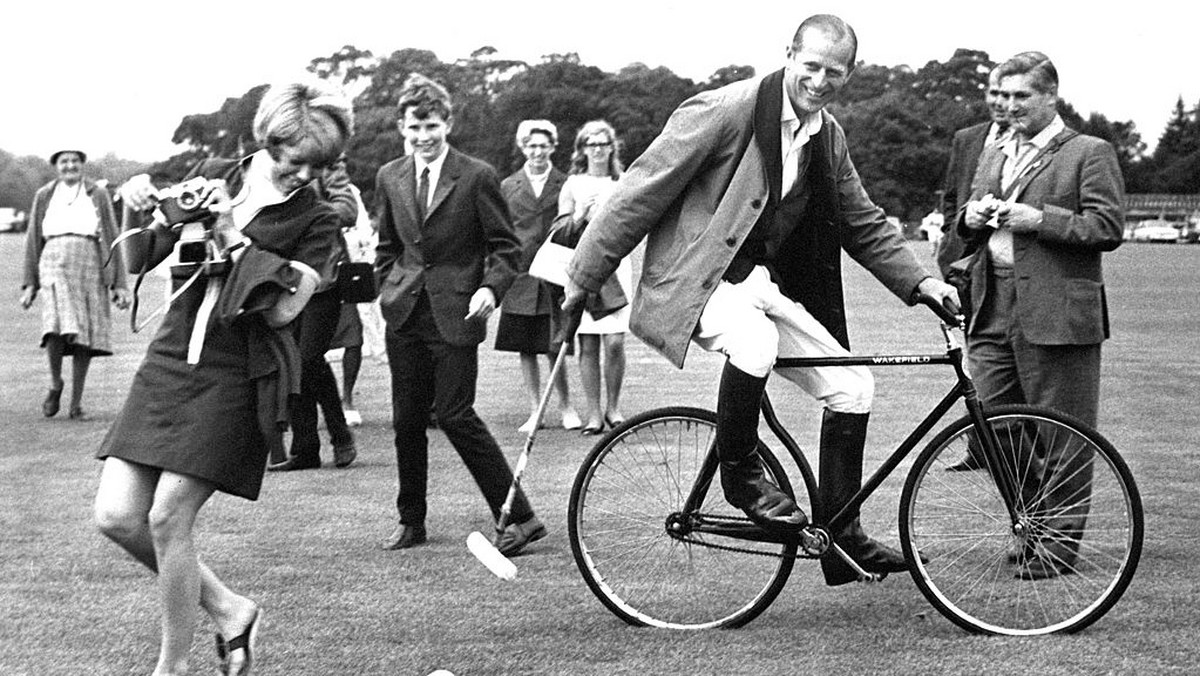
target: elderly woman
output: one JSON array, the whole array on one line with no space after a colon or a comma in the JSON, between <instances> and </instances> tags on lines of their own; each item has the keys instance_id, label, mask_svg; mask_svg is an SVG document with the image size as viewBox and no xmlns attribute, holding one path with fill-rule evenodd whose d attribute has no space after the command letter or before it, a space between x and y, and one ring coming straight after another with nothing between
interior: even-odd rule
<instances>
[{"instance_id":1,"label":"elderly woman","mask_svg":"<svg viewBox=\"0 0 1200 676\"><path fill-rule=\"evenodd\" d=\"M286 397L298 389L297 349L287 325L296 318L319 283L331 276L340 250L339 219L334 207L320 197L313 182L341 154L353 127L349 100L323 82L283 85L267 91L256 114L254 134L262 149L240 160L209 159L196 166L191 175L207 179L198 213L212 213L210 248L230 263L225 266L172 265L176 296L134 379L128 399L97 454L104 462L94 510L100 530L157 575L163 621L156 675L184 674L201 607L218 628L217 648L222 674L249 674L263 612L257 603L233 591L196 557L192 532L198 512L216 490L253 500L259 495L269 443L276 443L287 418ZM147 270L167 258L180 238L179 227L150 226L154 236L128 238L129 270ZM130 209L148 211L158 202L158 192L144 175L128 181L120 193ZM185 234L196 227L190 223L181 226Z\"/></svg>"},{"instance_id":2,"label":"elderly woman","mask_svg":"<svg viewBox=\"0 0 1200 676\"><path fill-rule=\"evenodd\" d=\"M557 354L557 346L552 345L552 330L561 302L561 289L529 275L527 271L538 249L544 242L557 213L559 196L567 176L554 167L550 160L557 143L557 128L547 120L524 120L517 126L516 144L526 158L524 165L501 183L501 190L513 219L514 229L522 246L521 271L504 297L495 342L495 350L518 353L530 411L529 419L518 429L525 434L531 432L537 423L537 412L541 394L541 381L538 355ZM561 369L554 384L559 400L562 425L566 430L578 429L582 423L571 405L566 370Z\"/></svg>"},{"instance_id":3,"label":"elderly woman","mask_svg":"<svg viewBox=\"0 0 1200 676\"><path fill-rule=\"evenodd\" d=\"M43 416L52 417L58 413L63 390L62 365L64 355L72 356L72 388L68 417L76 420L83 419L82 396L91 358L112 355L110 301L123 310L129 303L124 270L118 257L105 267L108 250L117 235L117 224L109 194L103 186L82 177L86 154L79 150L58 150L49 157L59 177L36 191L27 236L21 305L28 310L41 290L43 297L41 345L46 349L50 374L50 387L42 406Z\"/></svg>"},{"instance_id":4,"label":"elderly woman","mask_svg":"<svg viewBox=\"0 0 1200 676\"><path fill-rule=\"evenodd\" d=\"M629 328L630 310L627 303L615 311L602 314L591 310L585 311L577 333L580 348L579 365L587 406L582 435L600 434L606 426L614 427L625 420L620 408L620 398L626 365L624 340ZM623 171L623 166L619 158L619 143L614 128L605 120L594 120L584 124L576 134L570 172L559 198L559 227L567 228L576 239L609 196ZM626 300L632 292L632 267L628 258L620 263L615 277ZM601 386L602 374L605 393L603 408L601 401ZM603 344L603 372L601 368L601 344Z\"/></svg>"}]
</instances>

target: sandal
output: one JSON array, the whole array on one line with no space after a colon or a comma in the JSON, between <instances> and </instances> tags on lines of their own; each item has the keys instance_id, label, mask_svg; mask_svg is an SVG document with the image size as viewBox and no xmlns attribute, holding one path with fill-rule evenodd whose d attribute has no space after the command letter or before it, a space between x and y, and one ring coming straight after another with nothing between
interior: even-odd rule
<instances>
[{"instance_id":1,"label":"sandal","mask_svg":"<svg viewBox=\"0 0 1200 676\"><path fill-rule=\"evenodd\" d=\"M255 612L245 630L239 635L227 642L219 633L215 636L217 653L221 663L219 672L225 676L248 676L251 672L255 655L258 632L263 615L261 608L256 608ZM235 672L230 670L230 660L232 653L238 650L244 651L245 656L239 669Z\"/></svg>"},{"instance_id":2,"label":"sandal","mask_svg":"<svg viewBox=\"0 0 1200 676\"><path fill-rule=\"evenodd\" d=\"M63 389L61 388L48 390L47 396L42 405L42 412L45 417L53 417L60 411L60 402Z\"/></svg>"}]
</instances>

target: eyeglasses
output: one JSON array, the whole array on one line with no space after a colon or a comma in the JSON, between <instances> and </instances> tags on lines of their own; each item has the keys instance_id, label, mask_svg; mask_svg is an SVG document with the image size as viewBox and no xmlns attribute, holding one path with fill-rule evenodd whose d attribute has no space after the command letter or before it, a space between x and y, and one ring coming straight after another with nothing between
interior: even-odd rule
<instances>
[{"instance_id":1,"label":"eyeglasses","mask_svg":"<svg viewBox=\"0 0 1200 676\"><path fill-rule=\"evenodd\" d=\"M532 150L548 150L554 148L555 146L551 144L531 143L524 144L524 148Z\"/></svg>"},{"instance_id":2,"label":"eyeglasses","mask_svg":"<svg viewBox=\"0 0 1200 676\"><path fill-rule=\"evenodd\" d=\"M583 145L587 148L591 149L600 148L606 148L611 147L612 143L610 142L589 142Z\"/></svg>"}]
</instances>

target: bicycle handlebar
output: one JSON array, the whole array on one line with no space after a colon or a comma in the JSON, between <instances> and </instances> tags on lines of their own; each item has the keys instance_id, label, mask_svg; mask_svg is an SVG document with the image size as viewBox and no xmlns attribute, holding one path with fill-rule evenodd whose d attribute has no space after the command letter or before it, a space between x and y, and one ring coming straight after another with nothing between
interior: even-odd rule
<instances>
[{"instance_id":1,"label":"bicycle handlebar","mask_svg":"<svg viewBox=\"0 0 1200 676\"><path fill-rule=\"evenodd\" d=\"M958 307L952 310L942 304L934 297L923 294L919 294L918 301L926 306L934 312L948 327L961 329L965 327L965 317L961 313L957 312Z\"/></svg>"}]
</instances>

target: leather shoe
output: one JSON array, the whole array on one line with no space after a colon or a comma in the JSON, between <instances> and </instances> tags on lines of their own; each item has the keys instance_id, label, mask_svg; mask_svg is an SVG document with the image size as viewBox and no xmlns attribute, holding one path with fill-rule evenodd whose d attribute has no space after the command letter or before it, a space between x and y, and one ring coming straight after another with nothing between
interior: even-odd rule
<instances>
[{"instance_id":1,"label":"leather shoe","mask_svg":"<svg viewBox=\"0 0 1200 676\"><path fill-rule=\"evenodd\" d=\"M380 548L384 550L398 550L410 548L426 543L427 539L425 526L413 526L398 524L395 529L387 538L380 542Z\"/></svg>"},{"instance_id":2,"label":"leather shoe","mask_svg":"<svg viewBox=\"0 0 1200 676\"><path fill-rule=\"evenodd\" d=\"M266 470L276 472L312 469L316 469L321 466L321 462L319 458L312 458L300 456L292 456L281 462L268 465Z\"/></svg>"},{"instance_id":3,"label":"leather shoe","mask_svg":"<svg viewBox=\"0 0 1200 676\"><path fill-rule=\"evenodd\" d=\"M357 456L356 444L351 441L345 444L338 444L333 446L334 463L336 468L344 468L353 463Z\"/></svg>"},{"instance_id":4,"label":"leather shoe","mask_svg":"<svg viewBox=\"0 0 1200 676\"><path fill-rule=\"evenodd\" d=\"M500 553L506 556L516 555L527 545L544 537L547 532L545 526L534 516L524 522L511 524L507 526L497 539L495 546Z\"/></svg>"},{"instance_id":5,"label":"leather shoe","mask_svg":"<svg viewBox=\"0 0 1200 676\"><path fill-rule=\"evenodd\" d=\"M946 467L946 472L962 472L986 469L985 465L982 460L971 454L969 454L956 464Z\"/></svg>"}]
</instances>

